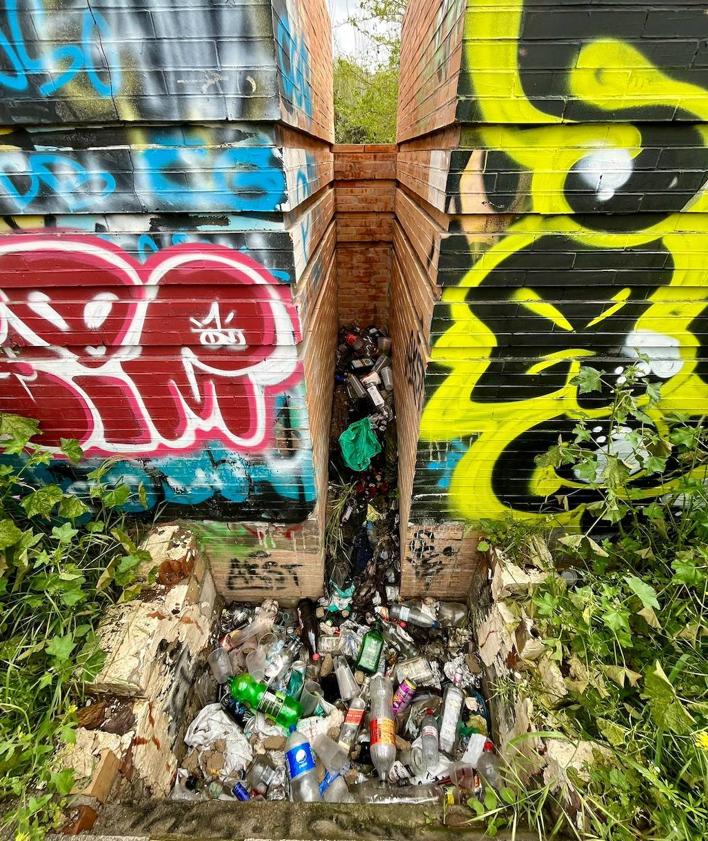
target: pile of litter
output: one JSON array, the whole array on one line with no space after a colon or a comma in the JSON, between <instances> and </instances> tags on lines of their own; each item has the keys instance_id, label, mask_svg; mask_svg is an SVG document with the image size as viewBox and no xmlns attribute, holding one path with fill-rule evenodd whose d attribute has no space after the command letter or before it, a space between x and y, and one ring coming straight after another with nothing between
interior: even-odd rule
<instances>
[{"instance_id":1,"label":"pile of litter","mask_svg":"<svg viewBox=\"0 0 708 841\"><path fill-rule=\"evenodd\" d=\"M488 707L481 693L480 667L465 605L427 600L402 604L399 599L400 559L398 531L397 466L391 339L378 327L342 329L337 354L331 455L326 594L318 604L304 598L295 609L282 608L270 599L257 608L233 604L222 613L218 643L208 661L219 688L219 701L202 709L185 734L188 751L174 787L174 798L394 803L457 802L483 796L483 782L499 788L498 760L491 741Z\"/></svg>"},{"instance_id":2,"label":"pile of litter","mask_svg":"<svg viewBox=\"0 0 708 841\"><path fill-rule=\"evenodd\" d=\"M256 609L237 604L223 611L220 642L208 659L220 689L220 701L203 708L186 732L185 743L189 749L179 773L172 797L186 799L253 799L346 802L430 802L445 797L449 803L482 794L482 778L495 785L498 763L489 736L489 714L480 690L480 668L467 624L467 609L463 604L426 601L377 607L374 611L327 611L328 599L319 604L303 599L296 609L282 609L270 599Z\"/></svg>"}]
</instances>

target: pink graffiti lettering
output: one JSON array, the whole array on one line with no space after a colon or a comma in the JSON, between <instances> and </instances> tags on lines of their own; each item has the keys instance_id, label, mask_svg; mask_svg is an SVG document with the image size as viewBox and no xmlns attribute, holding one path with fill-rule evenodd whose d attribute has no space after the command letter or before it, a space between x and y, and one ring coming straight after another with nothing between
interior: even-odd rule
<instances>
[{"instance_id":1,"label":"pink graffiti lettering","mask_svg":"<svg viewBox=\"0 0 708 841\"><path fill-rule=\"evenodd\" d=\"M138 454L144 457L193 449L202 441L217 439L245 451L261 450L271 444L274 397L303 378L295 347L300 338L298 320L292 302L269 272L248 256L226 247L206 244L184 244L167 248L140 265L125 251L97 237L56 231L27 233L0 239L0 410L38 418L43 429L42 445L55 449L61 437L78 437L87 455Z\"/></svg>"}]
</instances>

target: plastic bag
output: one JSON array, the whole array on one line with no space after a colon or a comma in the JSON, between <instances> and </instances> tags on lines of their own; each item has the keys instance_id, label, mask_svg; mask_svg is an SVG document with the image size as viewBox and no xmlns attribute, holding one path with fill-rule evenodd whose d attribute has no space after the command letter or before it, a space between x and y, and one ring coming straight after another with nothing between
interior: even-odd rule
<instances>
[{"instance_id":1,"label":"plastic bag","mask_svg":"<svg viewBox=\"0 0 708 841\"><path fill-rule=\"evenodd\" d=\"M362 471L368 468L373 457L382 451L382 447L372 429L370 419L366 417L351 424L339 437L339 443L345 463L353 470Z\"/></svg>"},{"instance_id":2,"label":"plastic bag","mask_svg":"<svg viewBox=\"0 0 708 841\"><path fill-rule=\"evenodd\" d=\"M202 758L216 747L215 743L219 742L223 744L223 755L220 761L219 778L225 781L240 775L252 761L253 755L249 742L241 730L223 711L219 703L208 705L202 709L189 726L184 739L186 745L200 751L200 766L207 780L213 776L203 767Z\"/></svg>"}]
</instances>

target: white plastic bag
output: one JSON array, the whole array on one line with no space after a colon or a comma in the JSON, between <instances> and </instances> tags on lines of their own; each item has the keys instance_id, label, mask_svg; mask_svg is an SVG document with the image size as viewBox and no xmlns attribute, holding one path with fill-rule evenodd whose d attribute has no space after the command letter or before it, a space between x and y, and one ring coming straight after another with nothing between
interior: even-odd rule
<instances>
[{"instance_id":1,"label":"white plastic bag","mask_svg":"<svg viewBox=\"0 0 708 841\"><path fill-rule=\"evenodd\" d=\"M253 754L250 744L239 726L230 719L223 711L220 704L216 703L205 706L191 723L184 738L186 746L194 748L201 752L213 749L216 742L223 740L225 744L223 770L220 775L221 779L225 781L238 776L248 767L252 760Z\"/></svg>"}]
</instances>

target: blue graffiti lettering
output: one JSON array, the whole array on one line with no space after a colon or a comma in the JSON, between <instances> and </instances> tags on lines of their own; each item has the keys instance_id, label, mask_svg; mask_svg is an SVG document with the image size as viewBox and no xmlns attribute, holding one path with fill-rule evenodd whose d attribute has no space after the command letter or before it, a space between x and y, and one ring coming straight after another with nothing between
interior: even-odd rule
<instances>
[{"instance_id":1,"label":"blue graffiti lettering","mask_svg":"<svg viewBox=\"0 0 708 841\"><path fill-rule=\"evenodd\" d=\"M286 15L285 19L279 17L276 29L276 47L277 61L281 74L283 94L286 107L291 112L295 107L304 111L308 118L312 118L313 113L312 88L309 54L304 36L298 36L296 32L292 32L290 21Z\"/></svg>"},{"instance_id":2,"label":"blue graffiti lettering","mask_svg":"<svg viewBox=\"0 0 708 841\"><path fill-rule=\"evenodd\" d=\"M101 35L107 36L109 32L108 24L101 13L90 8L84 10L81 20L81 36L80 43L60 45L36 57L30 56L22 24L34 29L40 34L46 31L45 11L41 0L31 0L28 11L19 11L19 0L5 0L5 11L8 27L7 32L0 28L0 51L4 53L5 63L11 67L11 72L0 72L0 86L19 92L29 90L32 77L50 77L38 86L39 95L45 97L51 96L71 82L84 71L94 90L99 97L108 98L121 90L121 69L117 52L108 39L101 41ZM36 39L35 49L44 42ZM106 82L100 74L108 76ZM31 40L38 38L32 33Z\"/></svg>"},{"instance_id":3,"label":"blue graffiti lettering","mask_svg":"<svg viewBox=\"0 0 708 841\"><path fill-rule=\"evenodd\" d=\"M16 211L24 211L49 193L58 198L64 205L63 210L74 212L88 210L114 192L117 184L113 175L105 171L90 171L74 158L54 153L32 153L10 152L0 154L0 195L13 204ZM26 186L19 186L25 180Z\"/></svg>"}]
</instances>

